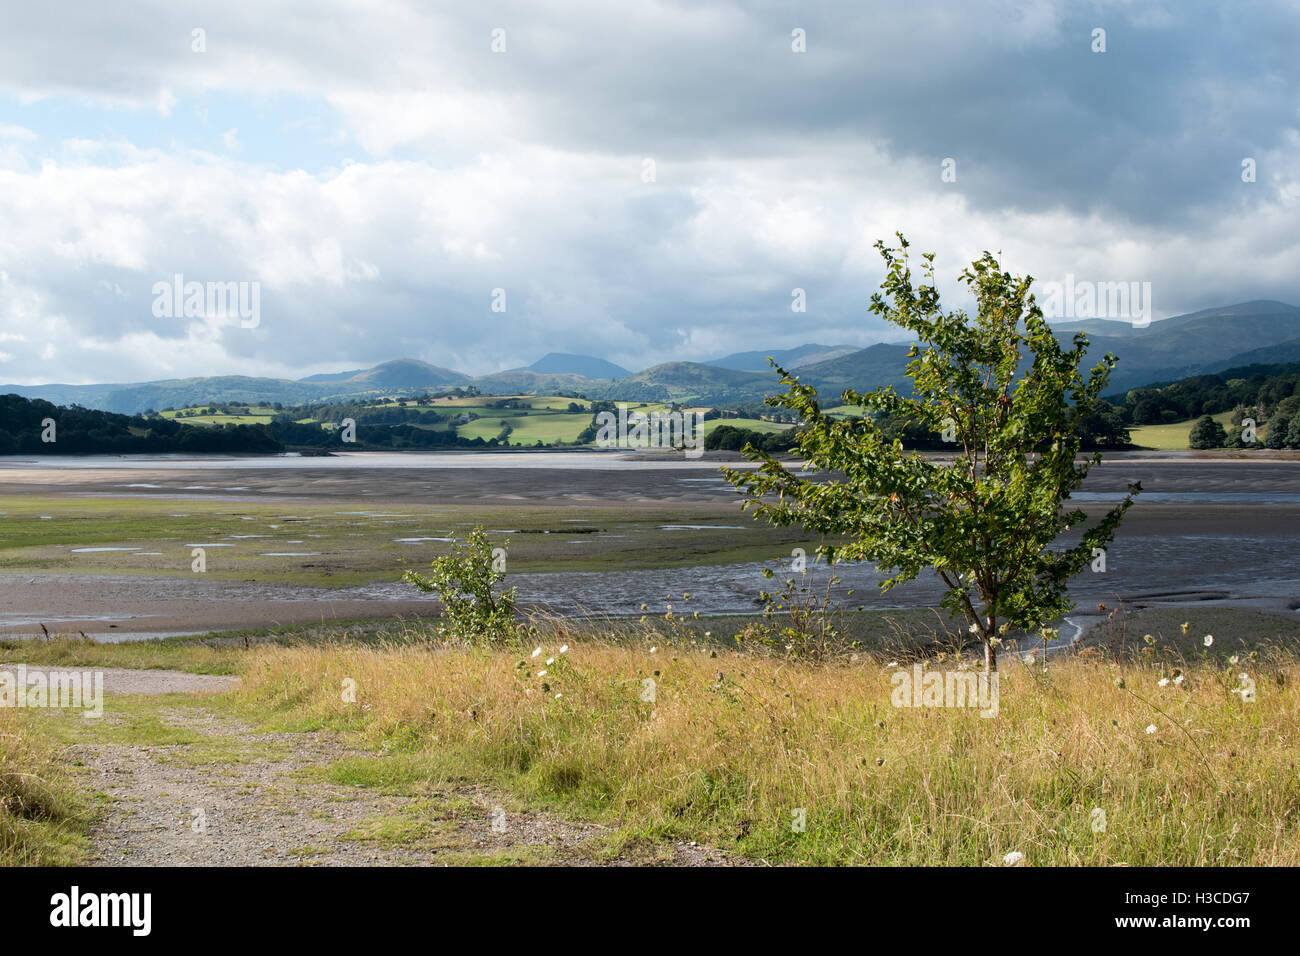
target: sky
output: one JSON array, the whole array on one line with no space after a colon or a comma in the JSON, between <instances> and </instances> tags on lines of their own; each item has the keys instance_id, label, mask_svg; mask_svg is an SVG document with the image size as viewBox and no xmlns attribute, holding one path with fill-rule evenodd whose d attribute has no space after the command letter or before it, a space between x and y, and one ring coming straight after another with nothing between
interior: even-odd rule
<instances>
[{"instance_id":1,"label":"sky","mask_svg":"<svg viewBox=\"0 0 1300 956\"><path fill-rule=\"evenodd\" d=\"M1261 298L1300 305L1300 6L1292 2L926 2L696 2L224 0L218 3L6 3L0 14L0 383L128 382L216 374L293 377L411 357L476 375L527 364L549 351L593 354L632 368L812 342L863 346L904 337L867 310L883 274L874 243L902 230L916 252L936 252L939 287L953 308L968 304L956 279L966 263L991 249L1009 271L1047 281L1148 283L1155 318ZM186 283L236 283L257 314L159 301L178 275Z\"/></svg>"}]
</instances>

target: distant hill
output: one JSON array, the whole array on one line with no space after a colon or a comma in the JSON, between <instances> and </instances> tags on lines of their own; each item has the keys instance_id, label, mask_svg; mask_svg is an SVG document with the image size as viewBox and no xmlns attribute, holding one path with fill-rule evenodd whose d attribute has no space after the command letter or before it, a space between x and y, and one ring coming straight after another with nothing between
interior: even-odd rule
<instances>
[{"instance_id":1,"label":"distant hill","mask_svg":"<svg viewBox=\"0 0 1300 956\"><path fill-rule=\"evenodd\" d=\"M657 390L675 401L702 404L722 404L759 400L771 391L778 380L773 372L736 371L693 362L671 362L653 366L617 383L619 387L640 386Z\"/></svg>"},{"instance_id":2,"label":"distant hill","mask_svg":"<svg viewBox=\"0 0 1300 956\"><path fill-rule=\"evenodd\" d=\"M1210 364L1205 369L1205 374L1214 374L1252 366L1270 366L1300 362L1300 337L1291 340L1236 354L1223 361Z\"/></svg>"},{"instance_id":3,"label":"distant hill","mask_svg":"<svg viewBox=\"0 0 1300 956\"><path fill-rule=\"evenodd\" d=\"M768 361L769 355L787 370L832 359L845 354L859 351L859 347L846 345L830 346L815 344L806 344L795 348L758 350L734 353L720 358L706 361L702 364L726 369L744 371L769 371L771 367Z\"/></svg>"},{"instance_id":4,"label":"distant hill","mask_svg":"<svg viewBox=\"0 0 1300 956\"><path fill-rule=\"evenodd\" d=\"M810 343L796 348L735 353L706 363L668 362L635 373L596 357L552 352L527 367L470 378L461 372L410 359L398 359L366 369L312 375L299 381L231 376L181 379L131 384L0 386L0 392L125 414L217 402L280 402L286 405L392 395L409 395L442 388L473 385L485 394L536 394L579 393L593 399L690 402L719 405L757 402L781 389L766 360L770 354L801 380L818 388L826 405L832 405L845 387L865 391L883 385L906 388L907 345L882 343L863 349ZM1120 357L1108 389L1116 393L1155 382L1170 382L1201 374L1216 374L1228 368L1300 361L1300 308L1275 301L1259 300L1177 316L1137 329L1127 322L1094 319L1052 323L1059 340L1067 344L1076 331L1084 330L1089 338L1092 363L1109 351Z\"/></svg>"},{"instance_id":5,"label":"distant hill","mask_svg":"<svg viewBox=\"0 0 1300 956\"><path fill-rule=\"evenodd\" d=\"M29 386L17 385L0 385L0 394L16 394L26 398L43 400L61 406L79 405L88 408L105 410L104 400L115 391L129 386L116 384L73 385L53 384Z\"/></svg>"},{"instance_id":6,"label":"distant hill","mask_svg":"<svg viewBox=\"0 0 1300 956\"><path fill-rule=\"evenodd\" d=\"M1231 365L1252 364L1237 357L1244 352L1265 349L1300 337L1300 308L1273 301L1260 300L1164 319L1139 329L1126 322L1107 320L1087 320L1051 323L1059 338L1067 342L1077 329L1087 332L1090 342L1090 355L1098 357L1112 351L1121 359L1111 377L1111 387L1120 390L1158 381L1173 381Z\"/></svg>"},{"instance_id":7,"label":"distant hill","mask_svg":"<svg viewBox=\"0 0 1300 956\"><path fill-rule=\"evenodd\" d=\"M72 386L61 385L39 386L1 385L0 394L15 394L30 398L40 398L60 405L75 405L127 415L138 414L148 409L178 408L211 403L280 403L291 405L393 393L410 394L429 389L467 383L469 379L456 373L453 380L404 367L409 363L397 362L378 367L344 381L328 382L300 382L282 379L224 376L168 380L135 384ZM423 366L424 363L410 361L410 365Z\"/></svg>"},{"instance_id":8,"label":"distant hill","mask_svg":"<svg viewBox=\"0 0 1300 956\"><path fill-rule=\"evenodd\" d=\"M605 383L572 373L556 374L547 374L529 370L513 370L489 374L472 379L468 382L485 394L553 394L570 392L587 394L591 386Z\"/></svg>"},{"instance_id":9,"label":"distant hill","mask_svg":"<svg viewBox=\"0 0 1300 956\"><path fill-rule=\"evenodd\" d=\"M31 398L39 398L60 405L79 405L88 408L128 415L138 414L148 409L156 410L217 402L279 402L294 404L315 401L337 388L276 379L235 376L216 376L132 384L73 386L0 386L0 394L12 393Z\"/></svg>"},{"instance_id":10,"label":"distant hill","mask_svg":"<svg viewBox=\"0 0 1300 956\"><path fill-rule=\"evenodd\" d=\"M838 394L849 387L859 391L867 391L883 385L890 385L910 395L910 382L905 373L910 345L902 344L880 343L861 350L793 370L801 381L817 387L824 406L835 405Z\"/></svg>"},{"instance_id":11,"label":"distant hill","mask_svg":"<svg viewBox=\"0 0 1300 956\"><path fill-rule=\"evenodd\" d=\"M576 375L591 379L621 379L632 375L630 371L616 364L603 359L585 355L553 352L545 355L534 363L516 371L528 371L545 374Z\"/></svg>"},{"instance_id":12,"label":"distant hill","mask_svg":"<svg viewBox=\"0 0 1300 956\"><path fill-rule=\"evenodd\" d=\"M469 377L459 372L411 359L400 359L387 362L357 373L343 383L380 389L402 389L451 386L468 383Z\"/></svg>"},{"instance_id":13,"label":"distant hill","mask_svg":"<svg viewBox=\"0 0 1300 956\"><path fill-rule=\"evenodd\" d=\"M354 370L332 373L320 373L299 379L300 382L309 383L324 383L345 381L352 377L363 373L366 369L354 369Z\"/></svg>"}]
</instances>

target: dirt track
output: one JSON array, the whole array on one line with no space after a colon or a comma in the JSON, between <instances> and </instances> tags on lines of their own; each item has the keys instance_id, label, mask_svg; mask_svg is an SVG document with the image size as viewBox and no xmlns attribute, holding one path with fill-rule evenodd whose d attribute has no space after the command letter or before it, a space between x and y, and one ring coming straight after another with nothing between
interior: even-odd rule
<instances>
[{"instance_id":1,"label":"dirt track","mask_svg":"<svg viewBox=\"0 0 1300 956\"><path fill-rule=\"evenodd\" d=\"M322 779L325 768L344 760L383 757L351 746L331 732L256 733L248 725L214 711L202 695L232 687L236 679L161 670L103 669L105 694L165 695L194 694L192 699L172 697L154 704L116 703L108 696L101 719L88 721L78 714L60 715L76 742L68 748L68 758L82 768L85 788L99 795L103 808L90 834L89 864L114 866L403 865L457 865L471 863L559 865L732 865L724 854L688 843L613 853L602 851L605 828L520 809L509 798L465 781L450 786L434 781L392 793ZM121 742L145 726L158 737L158 722L174 742ZM50 668L28 667L29 675Z\"/></svg>"}]
</instances>

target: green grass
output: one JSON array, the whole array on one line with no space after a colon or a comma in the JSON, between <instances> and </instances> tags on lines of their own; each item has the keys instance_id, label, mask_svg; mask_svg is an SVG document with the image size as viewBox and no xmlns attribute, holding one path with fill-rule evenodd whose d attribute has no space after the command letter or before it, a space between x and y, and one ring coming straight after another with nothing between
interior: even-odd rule
<instances>
[{"instance_id":1,"label":"green grass","mask_svg":"<svg viewBox=\"0 0 1300 956\"><path fill-rule=\"evenodd\" d=\"M513 430L508 439L512 445L533 445L539 440L544 443L573 442L591 422L591 413L567 413L531 412L523 415L519 410L482 409L478 411L481 417L456 429L460 437L470 439L480 437L486 440L497 437L502 428L501 420L508 421Z\"/></svg>"},{"instance_id":2,"label":"green grass","mask_svg":"<svg viewBox=\"0 0 1300 956\"><path fill-rule=\"evenodd\" d=\"M160 412L162 417L177 420L187 425L270 424L275 411L267 406L249 406L250 414L244 415L228 415L224 414L202 415L197 413L211 406L198 406L184 409ZM182 411L190 414L181 416Z\"/></svg>"},{"instance_id":3,"label":"green grass","mask_svg":"<svg viewBox=\"0 0 1300 956\"><path fill-rule=\"evenodd\" d=\"M177 670L206 675L237 675L242 671L246 657L242 642L227 640L222 644L210 643L203 637L172 638L114 643L104 643L77 637L56 637L51 639L0 639L0 662L66 667L104 667ZM290 643L288 639L267 636L260 639L261 643Z\"/></svg>"},{"instance_id":4,"label":"green grass","mask_svg":"<svg viewBox=\"0 0 1300 956\"><path fill-rule=\"evenodd\" d=\"M1133 426L1130 430L1131 443L1141 448L1164 451L1175 451L1188 450L1190 435L1195 419L1169 424ZM1231 423L1231 411L1210 416L1227 428ZM1260 433L1261 440L1265 437Z\"/></svg>"},{"instance_id":5,"label":"green grass","mask_svg":"<svg viewBox=\"0 0 1300 956\"><path fill-rule=\"evenodd\" d=\"M766 434L786 431L793 426L787 423L772 422L759 419L747 418L722 418L707 421L703 423L703 431L706 436L721 426L727 425L737 428L761 432Z\"/></svg>"}]
</instances>

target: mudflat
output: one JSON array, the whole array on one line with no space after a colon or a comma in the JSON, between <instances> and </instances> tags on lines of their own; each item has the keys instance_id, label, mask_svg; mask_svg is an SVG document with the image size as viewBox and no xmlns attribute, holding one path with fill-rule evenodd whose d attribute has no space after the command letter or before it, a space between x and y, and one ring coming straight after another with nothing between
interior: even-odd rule
<instances>
[{"instance_id":1,"label":"mudflat","mask_svg":"<svg viewBox=\"0 0 1300 956\"><path fill-rule=\"evenodd\" d=\"M762 566L817 542L797 529L772 529L739 512L738 497L717 471L725 460L595 455L429 456L355 453L335 459L130 459L6 461L0 465L0 633L83 632L107 639L372 618L412 618L436 613L438 603L397 582L403 568L422 566L475 523L510 544L510 578L524 600L570 613L580 607L597 613L629 614L674 592L691 591L702 613L732 613L754 608ZM1109 456L1091 475L1077 501L1085 511L1098 514L1137 480L1145 489L1109 552L1104 573L1084 573L1073 585L1081 610L1101 602L1227 602L1286 612L1300 604L1300 459L1264 457L1232 459L1139 454ZM925 579L882 596L873 588L879 572L862 566L839 570L855 604L868 607L926 606L938 599L936 584ZM195 547L206 553L203 573L192 568Z\"/></svg>"}]
</instances>

